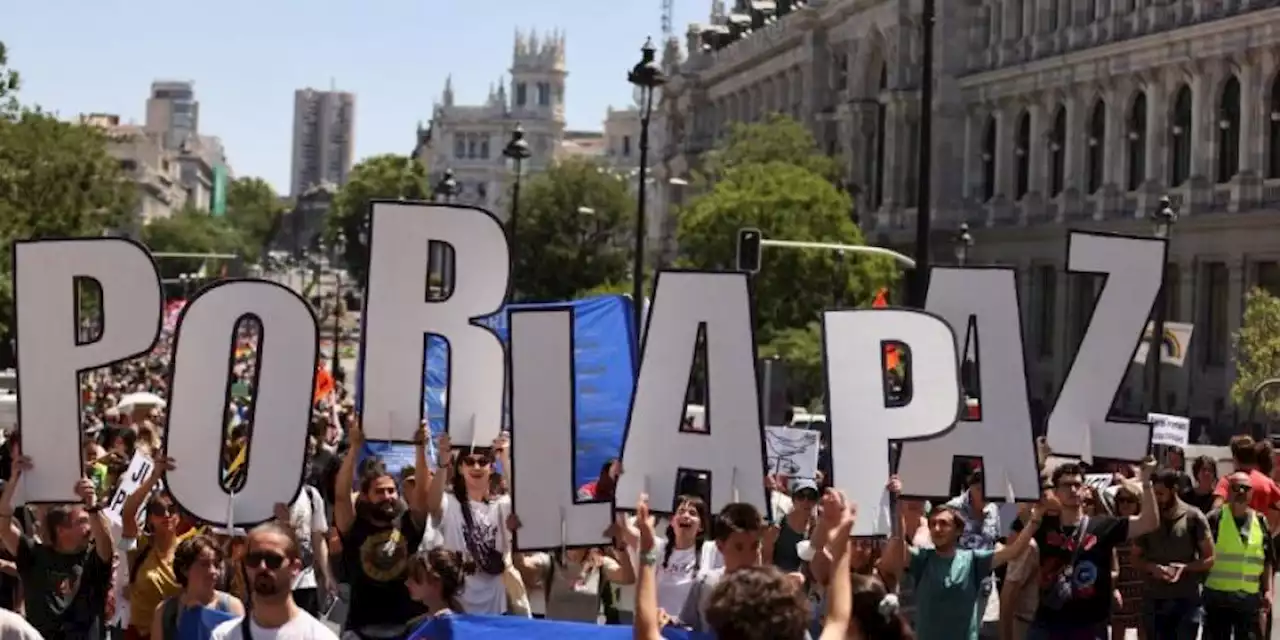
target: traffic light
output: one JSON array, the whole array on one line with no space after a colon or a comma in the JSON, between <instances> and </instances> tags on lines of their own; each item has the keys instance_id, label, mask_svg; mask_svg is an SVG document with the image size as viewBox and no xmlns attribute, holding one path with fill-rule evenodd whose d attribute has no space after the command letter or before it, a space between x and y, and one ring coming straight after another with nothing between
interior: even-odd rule
<instances>
[{"instance_id":1,"label":"traffic light","mask_svg":"<svg viewBox=\"0 0 1280 640\"><path fill-rule=\"evenodd\" d=\"M762 235L759 229L748 228L739 230L737 248L737 270L752 273L759 272L761 264L761 257Z\"/></svg>"}]
</instances>

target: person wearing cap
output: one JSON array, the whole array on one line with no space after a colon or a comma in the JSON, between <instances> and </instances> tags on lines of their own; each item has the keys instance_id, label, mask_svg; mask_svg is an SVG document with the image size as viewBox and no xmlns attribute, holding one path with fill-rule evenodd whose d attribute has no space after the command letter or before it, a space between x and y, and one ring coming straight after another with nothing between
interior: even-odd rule
<instances>
[{"instance_id":1,"label":"person wearing cap","mask_svg":"<svg viewBox=\"0 0 1280 640\"><path fill-rule=\"evenodd\" d=\"M792 504L785 516L765 530L762 558L786 572L799 571L804 562L797 553L797 545L801 542L808 540L815 511L820 495L817 483L811 478L792 478L789 489Z\"/></svg>"}]
</instances>

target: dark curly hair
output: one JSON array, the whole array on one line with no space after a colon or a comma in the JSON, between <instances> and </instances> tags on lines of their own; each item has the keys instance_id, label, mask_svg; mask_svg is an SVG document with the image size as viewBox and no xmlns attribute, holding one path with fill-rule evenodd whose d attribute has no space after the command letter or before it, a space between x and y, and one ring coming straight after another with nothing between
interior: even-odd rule
<instances>
[{"instance_id":1,"label":"dark curly hair","mask_svg":"<svg viewBox=\"0 0 1280 640\"><path fill-rule=\"evenodd\" d=\"M215 566L221 566L224 561L224 553L220 545L211 537L203 535L197 535L181 542L174 551L173 570L178 584L185 588L188 583L189 571L195 564L206 550L213 553Z\"/></svg>"},{"instance_id":2,"label":"dark curly hair","mask_svg":"<svg viewBox=\"0 0 1280 640\"><path fill-rule=\"evenodd\" d=\"M868 640L915 640L915 635L905 615L899 609L896 600L891 601L886 599L889 593L882 581L871 576L855 575L852 579L853 596L852 601L852 619L862 637Z\"/></svg>"},{"instance_id":3,"label":"dark curly hair","mask_svg":"<svg viewBox=\"0 0 1280 640\"><path fill-rule=\"evenodd\" d=\"M462 592L466 577L475 573L477 568L475 563L468 555L461 552L437 548L430 551L417 553L411 561L408 570L408 577L415 582L431 582L440 585L441 597L454 613L465 613L456 597Z\"/></svg>"},{"instance_id":4,"label":"dark curly hair","mask_svg":"<svg viewBox=\"0 0 1280 640\"><path fill-rule=\"evenodd\" d=\"M706 618L718 640L804 640L811 619L808 600L802 587L773 566L744 568L725 575L712 591L706 610Z\"/></svg>"}]
</instances>

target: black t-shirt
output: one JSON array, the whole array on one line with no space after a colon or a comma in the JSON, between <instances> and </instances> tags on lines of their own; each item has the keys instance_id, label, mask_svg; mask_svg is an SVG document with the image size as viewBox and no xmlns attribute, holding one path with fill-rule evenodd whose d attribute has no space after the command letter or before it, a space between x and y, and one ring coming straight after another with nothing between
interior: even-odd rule
<instances>
[{"instance_id":1,"label":"black t-shirt","mask_svg":"<svg viewBox=\"0 0 1280 640\"><path fill-rule=\"evenodd\" d=\"M24 535L20 537L16 562L19 574L25 589L27 619L47 640L64 640L97 639L101 637L100 630L112 574L111 562L102 560L91 545L83 552L71 554L61 553Z\"/></svg>"},{"instance_id":2,"label":"black t-shirt","mask_svg":"<svg viewBox=\"0 0 1280 640\"><path fill-rule=\"evenodd\" d=\"M351 585L351 602L345 625L346 629L358 629L373 625L403 624L411 618L425 612L425 608L411 599L405 583L409 561L417 551L425 533L424 528L415 524L410 513L405 512L395 527L378 527L363 518L357 518L350 531L342 535L342 559L346 577Z\"/></svg>"},{"instance_id":3,"label":"black t-shirt","mask_svg":"<svg viewBox=\"0 0 1280 640\"><path fill-rule=\"evenodd\" d=\"M1206 493L1198 493L1193 489L1182 492L1180 496L1183 501L1190 505L1195 507L1205 514L1209 513L1213 510L1215 498L1213 491Z\"/></svg>"},{"instance_id":4,"label":"black t-shirt","mask_svg":"<svg viewBox=\"0 0 1280 640\"><path fill-rule=\"evenodd\" d=\"M1109 619L1112 599L1112 581L1111 577L1113 550L1128 539L1129 519L1104 516L1089 516L1082 538L1077 526L1064 527L1057 517L1045 516L1035 535L1040 555L1039 580L1041 596L1035 619L1051 629L1076 629L1104 623ZM1060 576L1065 576L1070 592L1055 596Z\"/></svg>"}]
</instances>

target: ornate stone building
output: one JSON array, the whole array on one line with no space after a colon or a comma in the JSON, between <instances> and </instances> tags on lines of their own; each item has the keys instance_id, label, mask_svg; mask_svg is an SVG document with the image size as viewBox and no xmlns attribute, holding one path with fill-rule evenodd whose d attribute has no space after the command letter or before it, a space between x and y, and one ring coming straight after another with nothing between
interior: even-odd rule
<instances>
[{"instance_id":1,"label":"ornate stone building","mask_svg":"<svg viewBox=\"0 0 1280 640\"><path fill-rule=\"evenodd\" d=\"M446 82L441 101L435 105L428 129L419 128L418 139L413 155L425 161L433 176L433 184L441 178L445 169L452 169L460 189L456 201L481 206L505 217L508 187L515 174L503 151L517 122L523 125L532 156L523 163L525 173L540 171L554 157L565 135L565 89L567 74L565 63L565 39L561 33L544 34L541 39L534 31L527 34L516 31L509 86L502 80L491 86L487 100L482 105L457 105L455 101L451 78Z\"/></svg>"},{"instance_id":2,"label":"ornate stone building","mask_svg":"<svg viewBox=\"0 0 1280 640\"><path fill-rule=\"evenodd\" d=\"M1089 318L1098 280L1063 272L1066 228L1089 228L1136 234L1152 232L1145 217L1167 193L1180 214L1170 249L1168 319L1197 325L1186 367L1164 375L1163 408L1222 426L1238 419L1226 395L1234 373L1229 336L1240 326L1245 290L1256 285L1280 292L1280 223L1272 217L1280 197L1280 5L1276 0L960 0L938 2L932 178L935 263L952 261L950 239L961 222L969 223L976 241L969 261L1018 267L1033 397L1052 402ZM710 25L690 27L687 58L666 89L661 171L686 174L734 121L755 121L770 112L787 112L809 125L824 149L842 161L867 240L911 251L916 216L920 16L908 0L786 0L741 4L733 13L715 5ZM1143 395L1137 373L1116 400L1119 409L1139 411ZM708 33L732 42L706 46Z\"/></svg>"}]
</instances>

